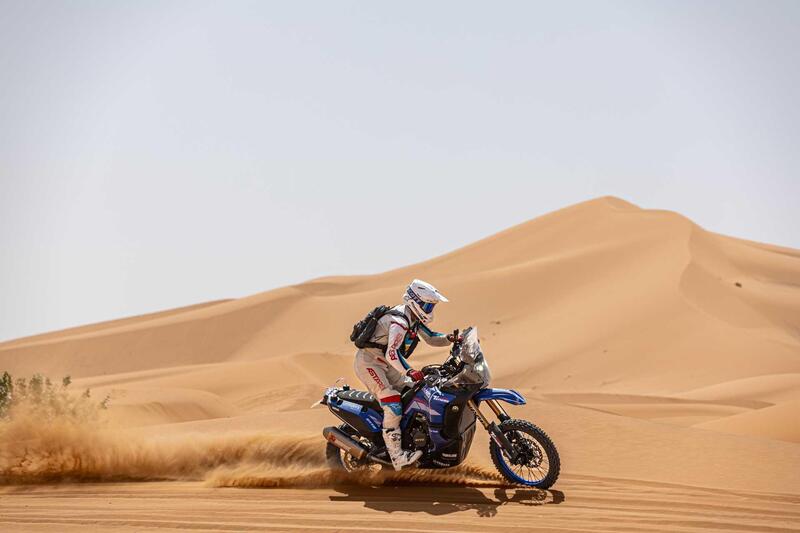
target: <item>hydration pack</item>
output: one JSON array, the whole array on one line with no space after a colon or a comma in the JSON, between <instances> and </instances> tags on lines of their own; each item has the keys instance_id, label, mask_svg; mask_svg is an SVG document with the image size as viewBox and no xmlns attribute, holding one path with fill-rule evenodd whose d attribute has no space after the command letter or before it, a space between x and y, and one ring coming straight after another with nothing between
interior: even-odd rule
<instances>
[{"instance_id":1,"label":"hydration pack","mask_svg":"<svg viewBox=\"0 0 800 533\"><path fill-rule=\"evenodd\" d=\"M372 310L361 320L354 325L350 338L358 348L376 348L385 351L388 345L380 344L371 341L376 329L377 324L381 317L388 314L404 318L407 321L408 320L405 314L388 306L380 305Z\"/></svg>"}]
</instances>

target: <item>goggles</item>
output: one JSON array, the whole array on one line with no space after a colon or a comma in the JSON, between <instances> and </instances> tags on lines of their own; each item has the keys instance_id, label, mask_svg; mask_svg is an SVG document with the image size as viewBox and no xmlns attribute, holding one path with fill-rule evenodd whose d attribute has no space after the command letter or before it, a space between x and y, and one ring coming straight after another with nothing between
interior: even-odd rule
<instances>
[{"instance_id":1,"label":"goggles","mask_svg":"<svg viewBox=\"0 0 800 533\"><path fill-rule=\"evenodd\" d=\"M419 296L410 289L408 289L407 293L412 300L419 305L422 311L426 313L430 313L434 308L436 302L431 303L423 301Z\"/></svg>"},{"instance_id":2,"label":"goggles","mask_svg":"<svg viewBox=\"0 0 800 533\"><path fill-rule=\"evenodd\" d=\"M426 313L431 313L433 310L436 303L429 303L425 302L420 305L421 309Z\"/></svg>"}]
</instances>

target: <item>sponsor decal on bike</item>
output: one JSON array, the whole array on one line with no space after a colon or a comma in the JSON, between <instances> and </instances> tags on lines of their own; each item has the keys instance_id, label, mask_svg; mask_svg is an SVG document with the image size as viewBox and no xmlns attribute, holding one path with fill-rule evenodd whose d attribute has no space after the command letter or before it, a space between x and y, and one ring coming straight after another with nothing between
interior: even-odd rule
<instances>
[{"instance_id":1,"label":"sponsor decal on bike","mask_svg":"<svg viewBox=\"0 0 800 533\"><path fill-rule=\"evenodd\" d=\"M367 420L370 424L370 427L374 429L380 429L382 424L382 423L381 419L376 416L372 415L368 415Z\"/></svg>"},{"instance_id":2,"label":"sponsor decal on bike","mask_svg":"<svg viewBox=\"0 0 800 533\"><path fill-rule=\"evenodd\" d=\"M416 409L424 413L429 413L436 416L441 416L442 414L441 412L434 409L429 405L416 398L407 406L406 412Z\"/></svg>"},{"instance_id":3,"label":"sponsor decal on bike","mask_svg":"<svg viewBox=\"0 0 800 533\"><path fill-rule=\"evenodd\" d=\"M443 453L440 455L444 458L457 458L457 454L453 453Z\"/></svg>"}]
</instances>

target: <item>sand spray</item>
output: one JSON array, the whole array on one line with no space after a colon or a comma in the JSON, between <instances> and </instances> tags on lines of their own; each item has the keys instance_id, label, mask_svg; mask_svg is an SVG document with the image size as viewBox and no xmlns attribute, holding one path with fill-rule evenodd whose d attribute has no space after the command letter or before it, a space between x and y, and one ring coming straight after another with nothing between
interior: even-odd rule
<instances>
[{"instance_id":1,"label":"sand spray","mask_svg":"<svg viewBox=\"0 0 800 533\"><path fill-rule=\"evenodd\" d=\"M399 472L388 470L366 472L355 475L329 469L325 458L325 442L320 435L294 435L263 432L212 434L184 434L172 436L148 437L136 431L114 428L109 420L94 416L44 418L35 410L18 409L12 417L0 421L0 484L30 484L34 483L181 480L205 481L207 485L217 487L324 487L339 484L385 485L438 484L469 486L503 486L503 481L497 473L484 467L466 464L448 470L423 470L409 469Z\"/></svg>"}]
</instances>

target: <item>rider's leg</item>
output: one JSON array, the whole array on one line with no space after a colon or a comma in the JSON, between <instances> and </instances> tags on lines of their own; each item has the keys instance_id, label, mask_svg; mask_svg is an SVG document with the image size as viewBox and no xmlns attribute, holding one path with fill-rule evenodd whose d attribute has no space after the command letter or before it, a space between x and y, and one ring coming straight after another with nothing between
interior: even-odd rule
<instances>
[{"instance_id":1,"label":"rider's leg","mask_svg":"<svg viewBox=\"0 0 800 533\"><path fill-rule=\"evenodd\" d=\"M360 353L356 357L355 370L356 374L365 385L369 391L379 399L384 414L383 419L383 434L388 453L396 470L417 461L422 454L422 451L403 451L401 445L402 437L400 427L402 416L402 408L400 392L391 385L403 383L403 376L394 371L398 376L392 375L392 370L370 357L359 357Z\"/></svg>"}]
</instances>

